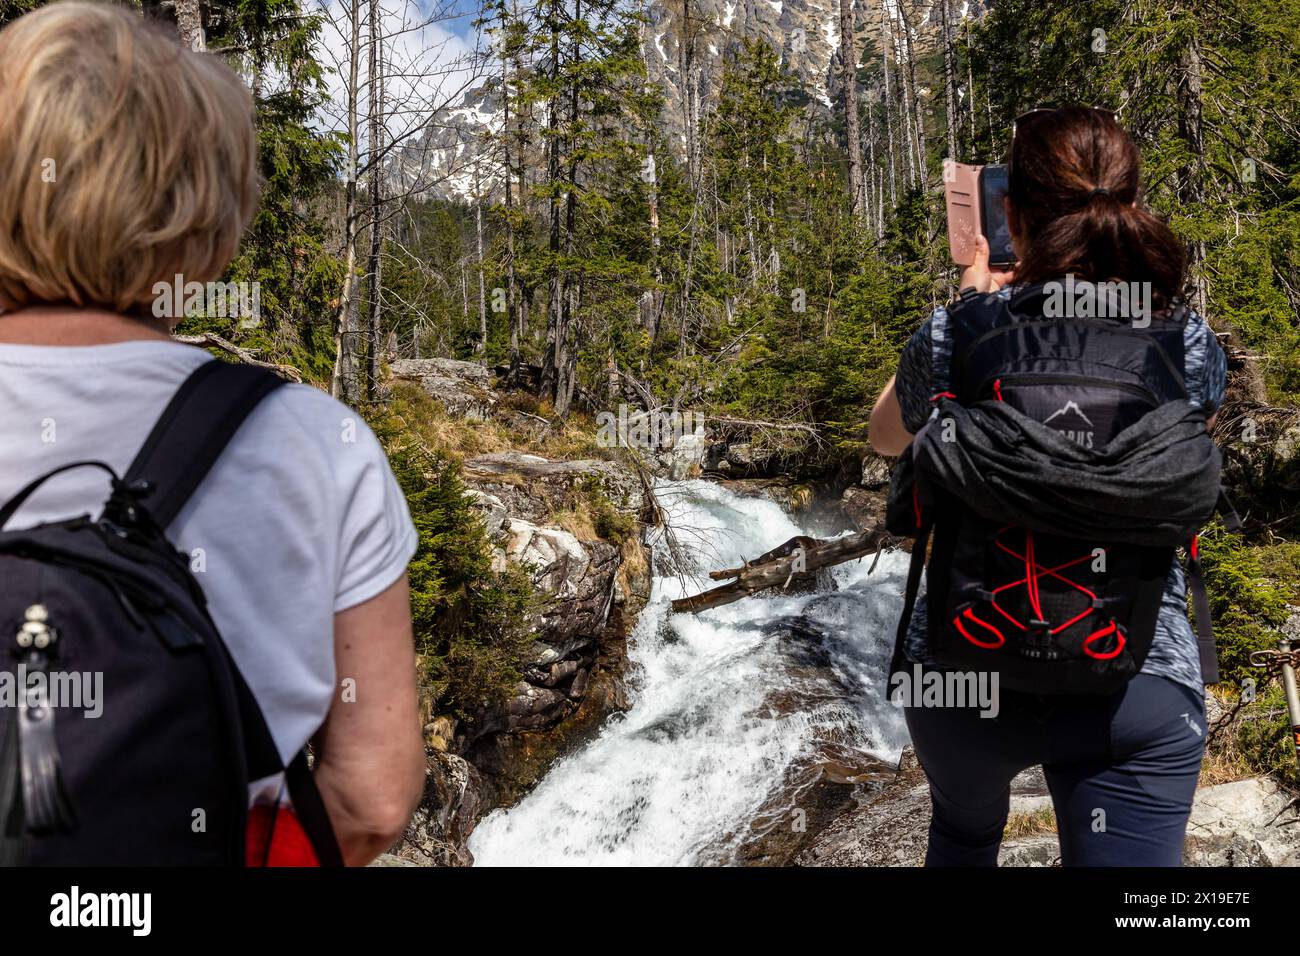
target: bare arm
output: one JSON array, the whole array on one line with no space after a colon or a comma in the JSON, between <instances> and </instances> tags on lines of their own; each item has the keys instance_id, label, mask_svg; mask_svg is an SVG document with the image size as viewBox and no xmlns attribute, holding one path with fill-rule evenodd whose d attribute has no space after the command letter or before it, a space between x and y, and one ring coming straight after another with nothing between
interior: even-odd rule
<instances>
[{"instance_id":1,"label":"bare arm","mask_svg":"<svg viewBox=\"0 0 1300 956\"><path fill-rule=\"evenodd\" d=\"M400 837L422 793L425 775L425 752L418 719L414 649L406 575L375 598L334 615L335 655L340 689L314 744L316 751L315 777L347 865L366 865Z\"/></svg>"},{"instance_id":2,"label":"bare arm","mask_svg":"<svg viewBox=\"0 0 1300 956\"><path fill-rule=\"evenodd\" d=\"M901 454L911 443L913 436L906 428L903 422L901 408L897 399L895 378L891 378L876 401L871 414L869 426L869 441L879 455L894 456ZM987 239L982 235L977 235L974 262L963 271L960 282L961 289L973 288L981 292L993 292L1014 281L1014 272L1001 269L991 269L988 261L990 253Z\"/></svg>"},{"instance_id":3,"label":"bare arm","mask_svg":"<svg viewBox=\"0 0 1300 956\"><path fill-rule=\"evenodd\" d=\"M873 448L879 455L894 456L901 454L911 442L913 437L903 424L901 408L898 402L895 387L895 378L891 377L875 403L870 417L869 428L869 439Z\"/></svg>"}]
</instances>

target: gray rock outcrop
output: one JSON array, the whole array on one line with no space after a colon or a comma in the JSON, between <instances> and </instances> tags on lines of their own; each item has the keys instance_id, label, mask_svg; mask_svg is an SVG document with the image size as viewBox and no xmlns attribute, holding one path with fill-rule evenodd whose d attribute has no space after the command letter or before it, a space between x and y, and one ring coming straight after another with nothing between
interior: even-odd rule
<instances>
[{"instance_id":1,"label":"gray rock outcrop","mask_svg":"<svg viewBox=\"0 0 1300 956\"><path fill-rule=\"evenodd\" d=\"M396 378L417 382L426 393L443 405L448 414L474 421L482 421L490 417L496 404L496 397L490 389L491 378L488 369L475 363L443 358L401 359L393 361L390 366L391 374Z\"/></svg>"},{"instance_id":2,"label":"gray rock outcrop","mask_svg":"<svg viewBox=\"0 0 1300 956\"><path fill-rule=\"evenodd\" d=\"M473 487L498 499L511 515L533 523L544 524L558 511L570 510L594 489L604 495L616 510L632 516L639 515L645 503L639 479L628 469L613 462L591 459L560 461L518 451L506 451L481 455L466 461L464 469L465 480Z\"/></svg>"}]
</instances>

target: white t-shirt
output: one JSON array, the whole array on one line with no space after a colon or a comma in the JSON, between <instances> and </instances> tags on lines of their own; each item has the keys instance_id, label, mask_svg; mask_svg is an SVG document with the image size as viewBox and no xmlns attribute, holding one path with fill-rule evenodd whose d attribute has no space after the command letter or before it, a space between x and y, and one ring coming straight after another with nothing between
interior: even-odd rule
<instances>
[{"instance_id":1,"label":"white t-shirt","mask_svg":"<svg viewBox=\"0 0 1300 956\"><path fill-rule=\"evenodd\" d=\"M415 551L418 537L380 444L358 414L315 388L292 384L276 390L250 415L168 532L172 543L192 556L213 617L239 669L258 700L283 759L289 760L321 726L335 696L333 614L375 597L399 579ZM213 358L201 349L158 339L79 348L0 344L0 504L29 481L61 465L84 459L102 460L122 475L176 389L195 368ZM99 469L81 468L53 477L16 513L11 529L88 513L98 515L109 491L107 476Z\"/></svg>"}]
</instances>

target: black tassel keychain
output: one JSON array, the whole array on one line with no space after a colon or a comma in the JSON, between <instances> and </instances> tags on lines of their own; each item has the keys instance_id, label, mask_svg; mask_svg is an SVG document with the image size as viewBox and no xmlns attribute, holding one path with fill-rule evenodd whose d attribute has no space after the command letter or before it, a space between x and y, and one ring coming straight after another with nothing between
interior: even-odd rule
<instances>
[{"instance_id":1,"label":"black tassel keychain","mask_svg":"<svg viewBox=\"0 0 1300 956\"><path fill-rule=\"evenodd\" d=\"M16 636L18 658L28 677L40 673L44 679L34 688L23 681L19 697L18 728L23 814L26 832L37 834L69 831L76 823L75 813L63 782L55 733L54 709L49 698L48 667L57 653L58 632L49 625L47 608L37 603L26 610L24 623Z\"/></svg>"}]
</instances>

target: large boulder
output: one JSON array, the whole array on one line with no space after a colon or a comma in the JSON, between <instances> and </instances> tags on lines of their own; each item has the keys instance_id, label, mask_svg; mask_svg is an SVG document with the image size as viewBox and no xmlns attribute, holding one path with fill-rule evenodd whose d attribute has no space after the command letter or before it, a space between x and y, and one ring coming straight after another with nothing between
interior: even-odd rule
<instances>
[{"instance_id":1,"label":"large boulder","mask_svg":"<svg viewBox=\"0 0 1300 956\"><path fill-rule=\"evenodd\" d=\"M645 505L640 479L627 468L611 461L588 459L568 461L556 460L517 451L504 451L477 456L465 462L464 477L470 485L495 497L502 502L512 516L538 524L544 523L557 512L575 509L597 489L617 511L633 516L639 515Z\"/></svg>"},{"instance_id":2,"label":"large boulder","mask_svg":"<svg viewBox=\"0 0 1300 956\"><path fill-rule=\"evenodd\" d=\"M1271 777L1255 777L1204 788L1198 791L1188 826L1183 864L1198 866L1297 866L1300 862L1300 822L1292 797Z\"/></svg>"},{"instance_id":3,"label":"large boulder","mask_svg":"<svg viewBox=\"0 0 1300 956\"><path fill-rule=\"evenodd\" d=\"M1293 798L1273 777L1255 777L1198 789L1187 828L1183 862L1188 866L1300 866L1300 818ZM927 783L915 760L907 760L909 748L894 780L834 820L798 855L798 864L816 866L917 866L923 861L931 808ZM999 855L999 866L1049 867L1060 865L1059 839L1054 832L1040 832L1051 827L1051 802L1040 768L1031 768L1012 781L1011 817L1043 817L1043 822L1025 835L1004 840Z\"/></svg>"},{"instance_id":4,"label":"large boulder","mask_svg":"<svg viewBox=\"0 0 1300 956\"><path fill-rule=\"evenodd\" d=\"M507 480L503 497L473 486L467 492L472 507L481 515L493 543L499 570L511 565L526 568L536 590L532 652L509 699L478 714L459 733L455 722L445 717L433 718L425 729L429 748L428 781L423 799L401 843L384 865L400 865L403 860L428 865L467 865L473 862L465 844L478 818L494 808L510 805L529 789L559 756L594 732L609 713L627 707L622 679L626 658L626 638L630 626L622 609L613 608L623 552L603 540L581 540L569 531L528 521L511 512L527 497ZM533 473L538 479L533 487L545 488L548 481L560 487L576 476L607 475L600 462L568 463L514 453L485 457L475 475L492 477Z\"/></svg>"},{"instance_id":5,"label":"large boulder","mask_svg":"<svg viewBox=\"0 0 1300 956\"><path fill-rule=\"evenodd\" d=\"M429 395L443 405L449 415L475 421L487 421L496 405L497 397L490 388L491 376L487 369L475 363L442 358L404 359L393 361L389 367L394 377L416 382Z\"/></svg>"},{"instance_id":6,"label":"large boulder","mask_svg":"<svg viewBox=\"0 0 1300 956\"><path fill-rule=\"evenodd\" d=\"M655 456L672 481L698 477L705 466L709 442L701 425L695 432L683 434L675 438L670 447L660 452Z\"/></svg>"},{"instance_id":7,"label":"large boulder","mask_svg":"<svg viewBox=\"0 0 1300 956\"><path fill-rule=\"evenodd\" d=\"M892 475L893 460L869 452L863 459L860 483L863 488L871 490L888 489Z\"/></svg>"},{"instance_id":8,"label":"large boulder","mask_svg":"<svg viewBox=\"0 0 1300 956\"><path fill-rule=\"evenodd\" d=\"M999 850L998 863L999 867L1054 867L1060 865L1060 854L1059 841L1055 833L1033 835L1005 841Z\"/></svg>"},{"instance_id":9,"label":"large boulder","mask_svg":"<svg viewBox=\"0 0 1300 956\"><path fill-rule=\"evenodd\" d=\"M605 541L581 541L567 530L537 525L518 518L508 518L500 555L503 561L526 568L539 595L533 623L533 651L512 697L504 705L480 714L468 738L468 746L480 748L485 737L552 729L578 710L590 685L593 671L606 654L606 637L620 563L620 551Z\"/></svg>"},{"instance_id":10,"label":"large boulder","mask_svg":"<svg viewBox=\"0 0 1300 956\"><path fill-rule=\"evenodd\" d=\"M480 815L482 781L476 768L462 757L431 748L427 752L426 784L421 800L396 850L396 856L400 859L425 865L446 866L469 866L474 861L466 848L466 842ZM390 861L387 865L401 865Z\"/></svg>"},{"instance_id":11,"label":"large boulder","mask_svg":"<svg viewBox=\"0 0 1300 956\"><path fill-rule=\"evenodd\" d=\"M1271 777L1255 777L1202 788L1197 791L1187 829L1183 858L1185 866L1294 866L1300 863L1300 820L1293 805L1293 798ZM1003 843L999 857L1000 866L1055 866L1060 864L1059 841L1055 833L1040 833L1009 840ZM1012 814L1044 811L1052 805L1046 794L1012 799Z\"/></svg>"},{"instance_id":12,"label":"large boulder","mask_svg":"<svg viewBox=\"0 0 1300 956\"><path fill-rule=\"evenodd\" d=\"M429 375L453 378L484 388L491 387L491 373L486 367L474 362L434 357L436 358L401 359L391 362L390 369L395 376L406 378L418 378Z\"/></svg>"},{"instance_id":13,"label":"large boulder","mask_svg":"<svg viewBox=\"0 0 1300 956\"><path fill-rule=\"evenodd\" d=\"M556 528L539 526L520 519L511 519L504 549L509 560L529 568L536 588L543 596L538 632L539 640L552 648L564 648L566 655L575 644L592 642L604 626L613 600L614 577L620 563L617 549L603 541L579 541L572 533Z\"/></svg>"},{"instance_id":14,"label":"large boulder","mask_svg":"<svg viewBox=\"0 0 1300 956\"><path fill-rule=\"evenodd\" d=\"M893 866L914 867L923 864L928 834L930 799L929 788L919 771L900 773L897 780L838 818L819 834L795 859L802 866L825 866L871 867Z\"/></svg>"},{"instance_id":15,"label":"large boulder","mask_svg":"<svg viewBox=\"0 0 1300 956\"><path fill-rule=\"evenodd\" d=\"M472 508L482 519L490 541L498 544L509 532L509 512L500 498L475 488L467 488L466 495Z\"/></svg>"},{"instance_id":16,"label":"large boulder","mask_svg":"<svg viewBox=\"0 0 1300 956\"><path fill-rule=\"evenodd\" d=\"M883 525L888 497L885 491L869 490L856 486L851 486L842 493L840 504L843 513L857 530L865 530Z\"/></svg>"},{"instance_id":17,"label":"large boulder","mask_svg":"<svg viewBox=\"0 0 1300 956\"><path fill-rule=\"evenodd\" d=\"M621 609L613 609L621 552L608 542L581 540L564 530L510 517L502 554L504 560L527 568L539 595L531 656L511 698L505 704L479 716L463 751L483 776L483 807L508 806L533 786L553 761L596 731L608 714L626 707L623 679L629 623Z\"/></svg>"}]
</instances>

